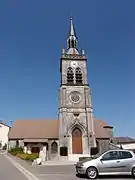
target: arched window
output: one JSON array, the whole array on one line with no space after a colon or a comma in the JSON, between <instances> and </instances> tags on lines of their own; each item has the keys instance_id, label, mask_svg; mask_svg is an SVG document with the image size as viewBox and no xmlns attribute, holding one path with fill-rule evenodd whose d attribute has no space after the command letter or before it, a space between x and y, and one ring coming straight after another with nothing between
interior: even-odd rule
<instances>
[{"instance_id":1,"label":"arched window","mask_svg":"<svg viewBox=\"0 0 135 180\"><path fill-rule=\"evenodd\" d=\"M56 142L53 142L51 145L51 153L53 154L57 153L58 149L58 146Z\"/></svg>"},{"instance_id":2,"label":"arched window","mask_svg":"<svg viewBox=\"0 0 135 180\"><path fill-rule=\"evenodd\" d=\"M68 48L70 48L71 44L70 39L68 41Z\"/></svg>"},{"instance_id":3,"label":"arched window","mask_svg":"<svg viewBox=\"0 0 135 180\"><path fill-rule=\"evenodd\" d=\"M76 48L74 46L74 40L72 38L71 45L72 43L72 48Z\"/></svg>"},{"instance_id":4,"label":"arched window","mask_svg":"<svg viewBox=\"0 0 135 180\"><path fill-rule=\"evenodd\" d=\"M82 137L82 133L80 129L77 127L72 131L72 136L75 137Z\"/></svg>"},{"instance_id":5,"label":"arched window","mask_svg":"<svg viewBox=\"0 0 135 180\"><path fill-rule=\"evenodd\" d=\"M73 84L74 82L74 75L73 70L70 66L67 71L67 84Z\"/></svg>"},{"instance_id":6,"label":"arched window","mask_svg":"<svg viewBox=\"0 0 135 180\"><path fill-rule=\"evenodd\" d=\"M80 68L78 68L80 67L76 68L75 77L76 75L76 84L79 84L77 85L82 84L82 73Z\"/></svg>"}]
</instances>

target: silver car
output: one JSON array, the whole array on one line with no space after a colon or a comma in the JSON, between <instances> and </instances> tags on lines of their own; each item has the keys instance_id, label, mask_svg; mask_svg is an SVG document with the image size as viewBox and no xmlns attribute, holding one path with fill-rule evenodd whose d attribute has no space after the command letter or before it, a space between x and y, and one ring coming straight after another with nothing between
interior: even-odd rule
<instances>
[{"instance_id":1,"label":"silver car","mask_svg":"<svg viewBox=\"0 0 135 180\"><path fill-rule=\"evenodd\" d=\"M127 150L111 150L106 152L99 157L98 158L87 161L83 161L77 162L76 166L75 164L76 169L76 173L80 175L83 174L83 175L87 175L88 178L92 179L96 179L98 175L132 175L134 179L135 177L135 155L133 151Z\"/></svg>"}]
</instances>

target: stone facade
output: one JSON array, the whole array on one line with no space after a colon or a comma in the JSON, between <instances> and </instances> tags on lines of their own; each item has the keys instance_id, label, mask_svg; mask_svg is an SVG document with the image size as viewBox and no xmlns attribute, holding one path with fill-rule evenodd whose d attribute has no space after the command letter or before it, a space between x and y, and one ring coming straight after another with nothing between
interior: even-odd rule
<instances>
[{"instance_id":1,"label":"stone facade","mask_svg":"<svg viewBox=\"0 0 135 180\"><path fill-rule=\"evenodd\" d=\"M71 38L74 43L68 47L68 49L66 53L64 49L62 52L61 61L61 84L59 92L59 139L60 147L65 146L65 141L68 148L68 153L69 155L74 154L72 146L73 141L72 140L72 132L76 127L79 128L82 133L82 154L86 155L90 154L90 148L96 146L96 142L94 128L93 124L94 124L93 112L91 98L91 94L87 78L87 66L86 64L87 60L84 54L84 50L80 55L75 46L73 45L78 43L75 35L76 34L72 32L72 36ZM80 76L81 76L80 83L77 83L77 70L79 70ZM70 70L71 75L71 79L68 80L70 73L68 76L68 70ZM72 53L70 49L74 49L77 54ZM71 35L71 27L73 26L71 21L70 28L70 33ZM72 80L72 83L69 83L69 80ZM69 42L70 36L70 34L69 36L68 40Z\"/></svg>"}]
</instances>

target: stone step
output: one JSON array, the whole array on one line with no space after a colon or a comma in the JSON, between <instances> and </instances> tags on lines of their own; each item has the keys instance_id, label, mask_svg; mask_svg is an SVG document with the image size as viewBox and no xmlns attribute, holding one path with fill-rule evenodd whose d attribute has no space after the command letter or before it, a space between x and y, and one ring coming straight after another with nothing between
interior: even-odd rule
<instances>
[{"instance_id":1,"label":"stone step","mask_svg":"<svg viewBox=\"0 0 135 180\"><path fill-rule=\"evenodd\" d=\"M59 160L55 161L48 161L42 162L42 165L47 166L55 166L68 165L72 165L76 164L76 161L70 161L66 160L68 161L65 160L61 161L63 160Z\"/></svg>"}]
</instances>

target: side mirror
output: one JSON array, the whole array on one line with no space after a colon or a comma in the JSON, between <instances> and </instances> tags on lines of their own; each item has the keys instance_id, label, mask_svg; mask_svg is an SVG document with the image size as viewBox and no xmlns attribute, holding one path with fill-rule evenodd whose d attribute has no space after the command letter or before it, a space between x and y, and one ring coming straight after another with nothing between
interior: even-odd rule
<instances>
[{"instance_id":1,"label":"side mirror","mask_svg":"<svg viewBox=\"0 0 135 180\"><path fill-rule=\"evenodd\" d=\"M104 162L105 159L101 158L100 161L103 162Z\"/></svg>"}]
</instances>

